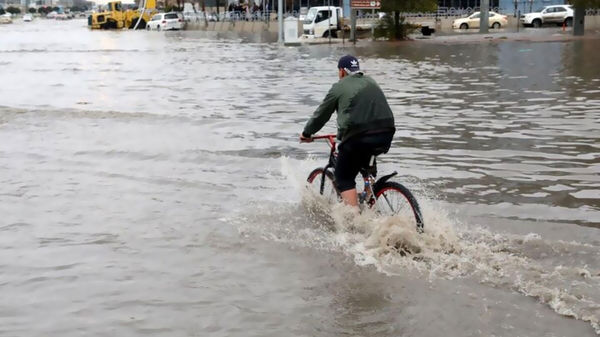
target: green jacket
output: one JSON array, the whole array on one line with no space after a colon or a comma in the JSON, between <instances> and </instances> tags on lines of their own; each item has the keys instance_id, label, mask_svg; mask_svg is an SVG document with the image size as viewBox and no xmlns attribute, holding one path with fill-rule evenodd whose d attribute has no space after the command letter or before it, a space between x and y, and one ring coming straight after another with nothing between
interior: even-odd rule
<instances>
[{"instance_id":1,"label":"green jacket","mask_svg":"<svg viewBox=\"0 0 600 337\"><path fill-rule=\"evenodd\" d=\"M343 78L332 86L323 101L308 121L303 132L304 136L314 135L327 123L333 112L337 110L337 123L338 131L337 138L342 142L350 137L366 131L382 129L394 129L395 125L393 114L382 91L373 79L361 73L357 73Z\"/></svg>"}]
</instances>

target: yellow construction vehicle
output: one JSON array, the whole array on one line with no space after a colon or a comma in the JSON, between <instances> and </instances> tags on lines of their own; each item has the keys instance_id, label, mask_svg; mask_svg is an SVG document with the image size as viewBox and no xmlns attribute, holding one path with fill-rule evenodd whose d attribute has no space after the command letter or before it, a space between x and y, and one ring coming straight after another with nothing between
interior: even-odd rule
<instances>
[{"instance_id":1,"label":"yellow construction vehicle","mask_svg":"<svg viewBox=\"0 0 600 337\"><path fill-rule=\"evenodd\" d=\"M130 9L124 10L121 1L112 1L107 3L107 10L100 12L91 14L88 18L88 26L92 29L119 29L128 28L145 29L147 23L154 14L158 13L155 0L147 0L143 2L144 5L141 10L134 10ZM140 21L138 25L138 20Z\"/></svg>"}]
</instances>

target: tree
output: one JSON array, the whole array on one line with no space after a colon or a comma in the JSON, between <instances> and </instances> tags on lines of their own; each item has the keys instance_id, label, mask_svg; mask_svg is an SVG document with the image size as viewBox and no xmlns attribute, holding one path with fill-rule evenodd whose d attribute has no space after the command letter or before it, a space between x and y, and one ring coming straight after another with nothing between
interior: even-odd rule
<instances>
[{"instance_id":1,"label":"tree","mask_svg":"<svg viewBox=\"0 0 600 337\"><path fill-rule=\"evenodd\" d=\"M388 17L381 21L378 29L380 36L385 36L398 40L405 39L407 34L410 32L411 25L405 23L404 17L402 13L409 13L421 12L423 13L437 11L437 0L384 0L382 3L382 11L392 14L393 12L393 17Z\"/></svg>"},{"instance_id":2,"label":"tree","mask_svg":"<svg viewBox=\"0 0 600 337\"><path fill-rule=\"evenodd\" d=\"M29 13L32 14L36 13L36 9L35 8L31 8L31 6L28 10Z\"/></svg>"},{"instance_id":3,"label":"tree","mask_svg":"<svg viewBox=\"0 0 600 337\"><path fill-rule=\"evenodd\" d=\"M587 8L585 9L592 8L600 8L600 0L570 0L569 3L578 8Z\"/></svg>"},{"instance_id":4,"label":"tree","mask_svg":"<svg viewBox=\"0 0 600 337\"><path fill-rule=\"evenodd\" d=\"M86 10L86 9L83 8L75 5L69 8L71 12L82 12Z\"/></svg>"},{"instance_id":5,"label":"tree","mask_svg":"<svg viewBox=\"0 0 600 337\"><path fill-rule=\"evenodd\" d=\"M47 7L39 7L38 9L38 13L45 15L46 15L52 11L53 9L51 7L45 6Z\"/></svg>"},{"instance_id":6,"label":"tree","mask_svg":"<svg viewBox=\"0 0 600 337\"><path fill-rule=\"evenodd\" d=\"M586 9L595 8L600 8L600 0L571 0L570 2L574 7L575 11L574 12L574 16L572 20L573 26L573 35L580 36L584 35L584 24Z\"/></svg>"},{"instance_id":7,"label":"tree","mask_svg":"<svg viewBox=\"0 0 600 337\"><path fill-rule=\"evenodd\" d=\"M1 7L0 8L0 15L2 15L6 13L4 9Z\"/></svg>"},{"instance_id":8,"label":"tree","mask_svg":"<svg viewBox=\"0 0 600 337\"><path fill-rule=\"evenodd\" d=\"M12 14L20 14L21 12L20 8L15 7L11 6L9 6L8 8L7 6L6 12L8 12Z\"/></svg>"}]
</instances>

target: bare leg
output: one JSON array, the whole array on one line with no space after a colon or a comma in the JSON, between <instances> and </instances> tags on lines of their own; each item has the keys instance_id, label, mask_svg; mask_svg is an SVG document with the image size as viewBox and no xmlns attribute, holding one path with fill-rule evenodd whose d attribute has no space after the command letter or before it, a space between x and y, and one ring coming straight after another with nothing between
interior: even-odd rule
<instances>
[{"instance_id":1,"label":"bare leg","mask_svg":"<svg viewBox=\"0 0 600 337\"><path fill-rule=\"evenodd\" d=\"M352 206L354 207L358 207L358 201L357 192L355 188L353 189L347 190L340 193L343 200L346 205Z\"/></svg>"}]
</instances>

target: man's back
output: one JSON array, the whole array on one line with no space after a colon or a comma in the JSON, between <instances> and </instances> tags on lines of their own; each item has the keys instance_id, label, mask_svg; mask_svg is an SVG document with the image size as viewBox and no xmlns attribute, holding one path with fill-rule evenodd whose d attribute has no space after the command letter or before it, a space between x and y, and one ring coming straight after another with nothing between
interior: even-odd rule
<instances>
[{"instance_id":1,"label":"man's back","mask_svg":"<svg viewBox=\"0 0 600 337\"><path fill-rule=\"evenodd\" d=\"M338 139L343 141L353 136L370 130L385 129L394 129L394 119L393 114L382 91L373 79L360 72L352 75L346 76L332 86L326 97L307 124L304 133L310 135L319 130L330 117L334 110L337 111Z\"/></svg>"},{"instance_id":2,"label":"man's back","mask_svg":"<svg viewBox=\"0 0 600 337\"><path fill-rule=\"evenodd\" d=\"M345 77L334 85L335 90L339 92L338 113L337 120L340 139L344 140L352 136L366 131L387 128L394 128L394 120L393 113L381 89L373 79L360 72L354 75Z\"/></svg>"}]
</instances>

